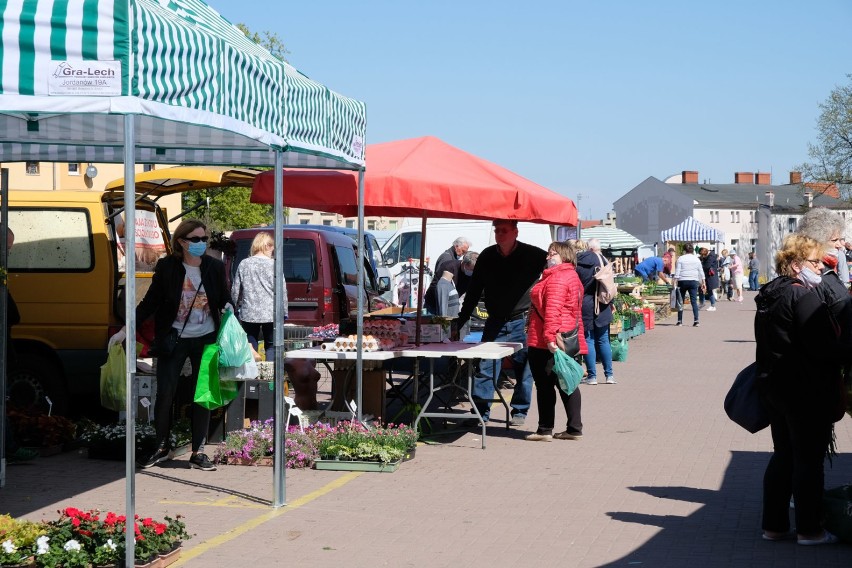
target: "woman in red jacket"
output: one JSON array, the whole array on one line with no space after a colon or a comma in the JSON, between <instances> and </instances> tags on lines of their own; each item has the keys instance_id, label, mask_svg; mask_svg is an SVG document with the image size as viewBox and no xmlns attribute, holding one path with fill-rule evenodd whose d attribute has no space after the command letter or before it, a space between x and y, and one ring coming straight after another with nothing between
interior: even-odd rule
<instances>
[{"instance_id":1,"label":"woman in red jacket","mask_svg":"<svg viewBox=\"0 0 852 568\"><path fill-rule=\"evenodd\" d=\"M566 395L558 386L557 376L553 370L554 359L553 354L557 351L556 333L570 331L579 325L580 354L587 354L587 348L582 327L582 310L583 287L575 269L575 252L568 244L555 242L548 247L547 266L540 279L531 290L531 306L527 339L529 366L534 379L539 416L539 423L536 432L525 437L531 441L552 441L554 437L558 439L576 440L582 437L581 407L580 389L575 389L571 395ZM558 391L567 415L567 430L554 435L556 395Z\"/></svg>"}]
</instances>

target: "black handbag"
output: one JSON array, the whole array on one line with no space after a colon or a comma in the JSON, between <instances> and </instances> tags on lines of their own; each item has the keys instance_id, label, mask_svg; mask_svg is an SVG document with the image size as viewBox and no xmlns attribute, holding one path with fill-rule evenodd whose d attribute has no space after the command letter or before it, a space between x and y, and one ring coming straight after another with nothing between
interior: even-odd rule
<instances>
[{"instance_id":1,"label":"black handbag","mask_svg":"<svg viewBox=\"0 0 852 568\"><path fill-rule=\"evenodd\" d=\"M769 414L760 397L757 387L757 363L755 362L743 369L737 376L725 398L724 405L725 410L730 419L751 433L755 433L766 428L770 423Z\"/></svg>"},{"instance_id":2,"label":"black handbag","mask_svg":"<svg viewBox=\"0 0 852 568\"><path fill-rule=\"evenodd\" d=\"M582 291L581 289L580 302L575 325L573 330L565 332L558 332L556 336L556 341L558 348L564 352L570 357L577 357L580 353L580 342L579 331L580 315L582 311ZM536 312L543 318L536 308Z\"/></svg>"}]
</instances>

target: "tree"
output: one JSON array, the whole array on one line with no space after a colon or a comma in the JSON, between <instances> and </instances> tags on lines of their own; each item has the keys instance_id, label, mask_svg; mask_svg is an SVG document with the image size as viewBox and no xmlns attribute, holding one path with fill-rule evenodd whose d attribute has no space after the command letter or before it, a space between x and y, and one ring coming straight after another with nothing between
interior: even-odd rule
<instances>
[{"instance_id":1,"label":"tree","mask_svg":"<svg viewBox=\"0 0 852 568\"><path fill-rule=\"evenodd\" d=\"M203 219L211 231L230 231L236 229L271 224L274 220L274 214L271 206L266 204L256 204L250 203L251 188L232 187L223 189L201 190L183 193L183 206L184 212L197 206L196 210L187 216ZM209 211L207 206L209 197Z\"/></svg>"},{"instance_id":2,"label":"tree","mask_svg":"<svg viewBox=\"0 0 852 568\"><path fill-rule=\"evenodd\" d=\"M239 23L235 26L242 31L250 40L266 49L275 57L283 61L287 61L285 57L289 52L275 32L264 31L260 34L253 32L244 24Z\"/></svg>"},{"instance_id":3,"label":"tree","mask_svg":"<svg viewBox=\"0 0 852 568\"><path fill-rule=\"evenodd\" d=\"M184 193L182 205L185 211L193 207L199 207L191 216L203 218L211 231L227 231L259 225L267 225L273 222L274 213L271 205L250 204L250 188L231 188L190 192ZM252 41L268 50L275 57L286 62L285 55L289 53L280 39L274 32L265 31L260 34L253 32L244 24L239 23L235 25Z\"/></svg>"},{"instance_id":4,"label":"tree","mask_svg":"<svg viewBox=\"0 0 852 568\"><path fill-rule=\"evenodd\" d=\"M798 167L807 181L822 183L836 183L844 195L849 196L852 182L852 74L846 76L850 81L848 85L836 87L825 101L819 105L821 113L817 122L818 139L817 144L808 144L808 153L812 161Z\"/></svg>"}]
</instances>

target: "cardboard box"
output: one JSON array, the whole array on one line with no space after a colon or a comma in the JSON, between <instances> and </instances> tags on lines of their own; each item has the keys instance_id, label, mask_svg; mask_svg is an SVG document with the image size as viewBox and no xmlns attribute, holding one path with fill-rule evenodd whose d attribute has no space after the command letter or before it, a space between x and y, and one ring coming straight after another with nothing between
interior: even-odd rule
<instances>
[{"instance_id":1,"label":"cardboard box","mask_svg":"<svg viewBox=\"0 0 852 568\"><path fill-rule=\"evenodd\" d=\"M378 418L385 416L385 394L386 390L385 375L386 370L380 369L364 370L362 380L362 415L368 414ZM348 410L345 402L355 400L357 395L356 388L356 379L354 371L350 373L349 369L334 369L332 373L332 403L328 410L337 411L344 411Z\"/></svg>"},{"instance_id":2,"label":"cardboard box","mask_svg":"<svg viewBox=\"0 0 852 568\"><path fill-rule=\"evenodd\" d=\"M388 307L386 308L367 313L366 316L386 316L401 315L411 313L416 313L416 308L412 308L406 307L407 308L395 307Z\"/></svg>"},{"instance_id":3,"label":"cardboard box","mask_svg":"<svg viewBox=\"0 0 852 568\"><path fill-rule=\"evenodd\" d=\"M449 339L449 330L440 324L427 324L423 323L420 328L421 336L421 342L426 343L441 342L445 339ZM414 343L416 335L416 322L413 320L404 322L400 332L408 335L409 342Z\"/></svg>"}]
</instances>

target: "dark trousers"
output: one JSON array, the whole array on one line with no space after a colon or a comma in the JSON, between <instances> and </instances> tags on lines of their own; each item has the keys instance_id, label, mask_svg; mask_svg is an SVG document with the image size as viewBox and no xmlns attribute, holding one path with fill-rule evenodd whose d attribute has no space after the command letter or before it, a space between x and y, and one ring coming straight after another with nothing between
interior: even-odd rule
<instances>
[{"instance_id":1,"label":"dark trousers","mask_svg":"<svg viewBox=\"0 0 852 568\"><path fill-rule=\"evenodd\" d=\"M695 323L699 321L699 308L697 298L697 293L699 289L699 282L694 280L684 280L677 283L679 289L684 302L688 293L690 300ZM683 308L678 311L678 322L682 322L683 318Z\"/></svg>"},{"instance_id":2,"label":"dark trousers","mask_svg":"<svg viewBox=\"0 0 852 568\"><path fill-rule=\"evenodd\" d=\"M774 451L765 472L763 484L763 515L762 528L767 531L786 532L790 529L789 516L789 503L792 494L795 504L795 524L797 533L805 535L820 535L824 476L824 461L827 447L831 437L831 423L824 417L796 411L775 414L772 419L771 428Z\"/></svg>"},{"instance_id":3,"label":"dark trousers","mask_svg":"<svg viewBox=\"0 0 852 568\"><path fill-rule=\"evenodd\" d=\"M528 359L536 390L536 396L539 418L537 432L541 434L553 434L555 419L556 391L558 392L563 404L567 417L567 432L571 434L582 434L581 407L581 399L580 388L576 388L571 395L567 395L558 387L558 379L553 369L554 356L549 350L532 347L528 347Z\"/></svg>"},{"instance_id":4,"label":"dark trousers","mask_svg":"<svg viewBox=\"0 0 852 568\"><path fill-rule=\"evenodd\" d=\"M246 333L249 341L253 348L257 351L259 338L262 335L264 341L265 359L268 361L273 361L275 352L274 341L274 326L273 322L265 322L261 323L240 321L242 327Z\"/></svg>"},{"instance_id":5,"label":"dark trousers","mask_svg":"<svg viewBox=\"0 0 852 568\"><path fill-rule=\"evenodd\" d=\"M172 410L181 370L187 357L191 360L192 374L189 379L192 385L191 392L195 393L201 357L205 346L216 342L216 332L197 338L179 338L171 355L157 357L157 391L155 407L155 425L158 447L168 447L173 415ZM192 403L192 452L198 452L203 445L209 430L210 418L210 411L200 405Z\"/></svg>"}]
</instances>

